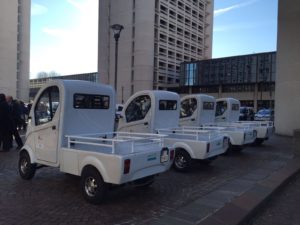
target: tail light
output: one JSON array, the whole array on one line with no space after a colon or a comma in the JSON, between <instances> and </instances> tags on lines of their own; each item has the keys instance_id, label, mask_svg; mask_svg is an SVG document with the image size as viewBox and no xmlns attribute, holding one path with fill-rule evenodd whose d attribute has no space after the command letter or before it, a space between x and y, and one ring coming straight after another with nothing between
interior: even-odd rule
<instances>
[{"instance_id":1,"label":"tail light","mask_svg":"<svg viewBox=\"0 0 300 225\"><path fill-rule=\"evenodd\" d=\"M128 174L130 172L130 168L131 160L130 159L126 159L125 161L124 159L124 174Z\"/></svg>"},{"instance_id":2,"label":"tail light","mask_svg":"<svg viewBox=\"0 0 300 225\"><path fill-rule=\"evenodd\" d=\"M210 143L207 143L206 153L207 151L207 154L210 150Z\"/></svg>"},{"instance_id":3,"label":"tail light","mask_svg":"<svg viewBox=\"0 0 300 225\"><path fill-rule=\"evenodd\" d=\"M176 150L172 149L170 151L170 160L173 160L175 155L175 151Z\"/></svg>"}]
</instances>

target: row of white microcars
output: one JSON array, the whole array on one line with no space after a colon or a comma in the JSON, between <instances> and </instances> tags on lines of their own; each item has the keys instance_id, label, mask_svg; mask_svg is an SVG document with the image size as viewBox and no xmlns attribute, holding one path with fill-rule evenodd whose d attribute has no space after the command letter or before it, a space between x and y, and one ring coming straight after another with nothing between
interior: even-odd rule
<instances>
[{"instance_id":1,"label":"row of white microcars","mask_svg":"<svg viewBox=\"0 0 300 225\"><path fill-rule=\"evenodd\" d=\"M109 187L128 183L140 188L145 188L152 184L155 176L168 170L172 166L179 171L186 171L191 167L191 162L197 160L208 163L220 155L235 150L239 151L246 145L253 143L259 144L270 137L273 131L273 122L238 121L240 102L231 98L215 100L212 96L200 94L187 95L180 100L179 95L173 92L163 91L143 91L135 93L125 104L118 123L117 132L114 131L115 123L115 91L109 86L83 81L60 80L50 82L40 89L35 99L30 113L25 145L20 151L18 165L20 176L27 180L33 178L37 169L47 166L52 167L58 167L60 171L81 177L80 188L84 198L89 202L95 204L100 203Z\"/></svg>"}]
</instances>

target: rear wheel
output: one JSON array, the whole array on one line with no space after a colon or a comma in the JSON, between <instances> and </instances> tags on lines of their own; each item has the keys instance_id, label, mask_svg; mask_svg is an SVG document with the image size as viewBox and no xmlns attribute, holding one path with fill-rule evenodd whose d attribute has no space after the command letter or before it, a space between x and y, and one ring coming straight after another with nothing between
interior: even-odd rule
<instances>
[{"instance_id":1,"label":"rear wheel","mask_svg":"<svg viewBox=\"0 0 300 225\"><path fill-rule=\"evenodd\" d=\"M232 149L231 147L232 152L241 152L244 148L244 146L236 145L232 145Z\"/></svg>"},{"instance_id":2,"label":"rear wheel","mask_svg":"<svg viewBox=\"0 0 300 225\"><path fill-rule=\"evenodd\" d=\"M107 190L108 186L103 180L102 176L100 174L96 168L92 167L87 167L82 171L80 186L82 194L86 201L93 204L97 204L101 203Z\"/></svg>"},{"instance_id":3,"label":"rear wheel","mask_svg":"<svg viewBox=\"0 0 300 225\"><path fill-rule=\"evenodd\" d=\"M22 179L29 180L33 178L35 174L36 168L36 164L32 164L30 158L30 157L27 152L25 152L25 151L21 153L19 158L18 167L19 173Z\"/></svg>"},{"instance_id":4,"label":"rear wheel","mask_svg":"<svg viewBox=\"0 0 300 225\"><path fill-rule=\"evenodd\" d=\"M258 146L262 144L264 141L264 139L260 139L256 138L254 144L254 145Z\"/></svg>"},{"instance_id":5,"label":"rear wheel","mask_svg":"<svg viewBox=\"0 0 300 225\"><path fill-rule=\"evenodd\" d=\"M135 188L142 190L149 188L154 182L155 181L155 177L153 176L147 176L149 177L142 178L135 181L134 181L133 185L134 183Z\"/></svg>"},{"instance_id":6,"label":"rear wheel","mask_svg":"<svg viewBox=\"0 0 300 225\"><path fill-rule=\"evenodd\" d=\"M201 164L208 165L209 165L216 159L217 159L218 156L214 156L212 157L207 159L201 160L200 159Z\"/></svg>"},{"instance_id":7,"label":"rear wheel","mask_svg":"<svg viewBox=\"0 0 300 225\"><path fill-rule=\"evenodd\" d=\"M190 168L192 160L189 154L185 150L179 149L181 150L176 150L175 154L175 158L173 164L173 166L177 171L184 172L188 170Z\"/></svg>"}]
</instances>

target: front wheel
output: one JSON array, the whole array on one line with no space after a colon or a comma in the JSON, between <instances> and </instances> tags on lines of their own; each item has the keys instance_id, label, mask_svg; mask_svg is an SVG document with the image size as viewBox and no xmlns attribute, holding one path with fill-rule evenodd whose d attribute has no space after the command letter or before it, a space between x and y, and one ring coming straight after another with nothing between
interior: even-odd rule
<instances>
[{"instance_id":1,"label":"front wheel","mask_svg":"<svg viewBox=\"0 0 300 225\"><path fill-rule=\"evenodd\" d=\"M36 168L36 164L32 164L30 158L30 157L27 152L22 152L20 155L19 159L18 166L19 173L22 179L29 180L33 178L35 174Z\"/></svg>"},{"instance_id":2,"label":"front wheel","mask_svg":"<svg viewBox=\"0 0 300 225\"><path fill-rule=\"evenodd\" d=\"M83 170L81 177L80 188L83 195L84 199L90 203L94 204L98 204L102 202L103 199L108 187L106 183L104 182L102 177L98 171L98 170L92 167L88 167Z\"/></svg>"},{"instance_id":3,"label":"front wheel","mask_svg":"<svg viewBox=\"0 0 300 225\"><path fill-rule=\"evenodd\" d=\"M175 160L174 158L173 166L175 169L176 170L180 172L186 172L190 168L192 160L190 156L186 151L182 150L176 150L175 155Z\"/></svg>"}]
</instances>

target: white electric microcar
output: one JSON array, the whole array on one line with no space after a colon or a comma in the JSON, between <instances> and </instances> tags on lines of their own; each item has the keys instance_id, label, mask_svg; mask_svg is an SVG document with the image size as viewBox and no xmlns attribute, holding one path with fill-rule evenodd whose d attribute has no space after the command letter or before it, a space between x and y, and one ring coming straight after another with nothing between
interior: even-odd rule
<instances>
[{"instance_id":1,"label":"white electric microcar","mask_svg":"<svg viewBox=\"0 0 300 225\"><path fill-rule=\"evenodd\" d=\"M81 177L80 187L84 197L90 203L100 203L109 185L118 185L131 182L140 187L146 187L154 181L154 175L164 172L170 168L176 151L165 147L163 135L147 134L139 134L120 132L113 132L115 113L115 95L113 89L109 86L83 81L60 80L50 82L40 89L32 106L24 148L20 150L18 167L20 175L23 179L30 179L34 176L36 169L46 166L57 167L63 172L76 175Z\"/></svg>"},{"instance_id":2,"label":"white electric microcar","mask_svg":"<svg viewBox=\"0 0 300 225\"><path fill-rule=\"evenodd\" d=\"M250 144L254 142L256 137L256 131L249 127L243 127L224 125L214 122L215 118L215 114L216 102L215 97L203 94L193 94L191 95L187 95L181 98L180 126L191 129L200 130L219 130L223 134L229 138L229 150L242 150L245 145Z\"/></svg>"},{"instance_id":3,"label":"white electric microcar","mask_svg":"<svg viewBox=\"0 0 300 225\"><path fill-rule=\"evenodd\" d=\"M174 148L175 148L175 157L173 165L178 171L185 171L189 169L193 158L195 161L196 159L209 162L217 156L224 153L228 147L228 138L218 131L202 130L187 129L179 127L179 95L173 92L163 91L140 91L130 97L124 106L118 128L119 131L134 132L148 132L169 135L165 139L166 143Z\"/></svg>"},{"instance_id":4,"label":"white electric microcar","mask_svg":"<svg viewBox=\"0 0 300 225\"><path fill-rule=\"evenodd\" d=\"M216 100L216 116L215 121L221 124L238 126L243 127L250 127L257 131L257 136L254 143L258 145L263 143L266 140L268 140L270 136L274 133L274 123L271 121L239 121L240 111L240 101L236 99L232 98L221 98Z\"/></svg>"}]
</instances>

